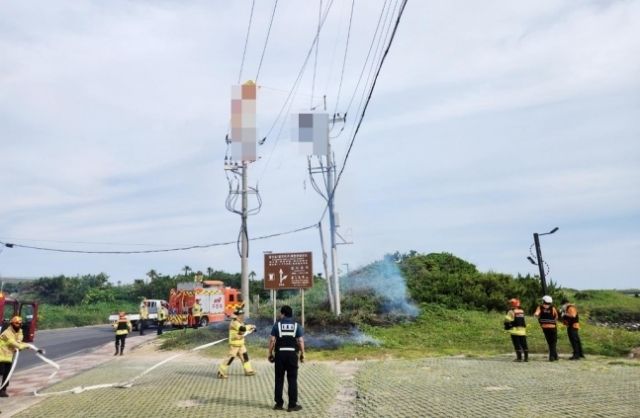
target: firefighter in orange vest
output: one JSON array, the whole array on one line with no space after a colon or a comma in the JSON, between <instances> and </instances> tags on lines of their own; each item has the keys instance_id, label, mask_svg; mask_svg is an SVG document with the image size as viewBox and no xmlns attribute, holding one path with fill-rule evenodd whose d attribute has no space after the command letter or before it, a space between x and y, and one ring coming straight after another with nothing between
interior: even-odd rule
<instances>
[{"instance_id":1,"label":"firefighter in orange vest","mask_svg":"<svg viewBox=\"0 0 640 418\"><path fill-rule=\"evenodd\" d=\"M120 312L119 315L118 320L112 324L115 332L115 351L114 355L123 355L123 352L127 335L132 331L132 325L126 316L126 312Z\"/></svg>"},{"instance_id":2,"label":"firefighter in orange vest","mask_svg":"<svg viewBox=\"0 0 640 418\"><path fill-rule=\"evenodd\" d=\"M231 322L229 326L229 354L218 367L217 378L225 379L229 376L227 375L228 368L237 356L243 364L244 371L246 376L252 376L256 374L251 365L244 341L246 333L255 330L255 325L244 325L244 312L242 307L236 309L234 313L235 317Z\"/></svg>"},{"instance_id":3,"label":"firefighter in orange vest","mask_svg":"<svg viewBox=\"0 0 640 418\"><path fill-rule=\"evenodd\" d=\"M2 375L2 388L0 391L0 397L8 397L7 390L8 383L7 379L13 363L14 352L22 350L32 347L30 345L23 343L22 320L21 316L15 316L11 318L9 327L0 334L0 371ZM43 350L37 349L38 353L42 354Z\"/></svg>"},{"instance_id":4,"label":"firefighter in orange vest","mask_svg":"<svg viewBox=\"0 0 640 418\"><path fill-rule=\"evenodd\" d=\"M515 298L509 300L510 309L507 313L504 320L504 328L511 334L511 338L516 354L516 361L521 362L524 358L524 362L528 362L528 348L526 334L525 313L521 308L519 299Z\"/></svg>"},{"instance_id":5,"label":"firefighter in orange vest","mask_svg":"<svg viewBox=\"0 0 640 418\"><path fill-rule=\"evenodd\" d=\"M578 311L576 306L572 304L566 298L562 298L561 317L563 323L567 328L567 332L570 343L572 347L573 355L568 360L579 360L584 357L579 332L580 327Z\"/></svg>"},{"instance_id":6,"label":"firefighter in orange vest","mask_svg":"<svg viewBox=\"0 0 640 418\"><path fill-rule=\"evenodd\" d=\"M553 362L558 360L557 347L557 328L558 312L553 305L553 300L551 296L545 295L542 299L542 304L538 306L534 314L535 317L537 317L542 329L549 348L549 361Z\"/></svg>"}]
</instances>

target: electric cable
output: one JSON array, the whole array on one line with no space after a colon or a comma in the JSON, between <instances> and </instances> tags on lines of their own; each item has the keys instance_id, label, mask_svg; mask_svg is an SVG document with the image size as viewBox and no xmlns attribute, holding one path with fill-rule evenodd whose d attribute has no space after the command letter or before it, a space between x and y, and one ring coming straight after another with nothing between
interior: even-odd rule
<instances>
[{"instance_id":1,"label":"electric cable","mask_svg":"<svg viewBox=\"0 0 640 418\"><path fill-rule=\"evenodd\" d=\"M238 78L238 84L242 83L241 82L242 74L245 61L250 34L252 23L253 16L255 5L255 0L253 0L252 3L248 25L246 34L245 41L241 63Z\"/></svg>"},{"instance_id":2,"label":"electric cable","mask_svg":"<svg viewBox=\"0 0 640 418\"><path fill-rule=\"evenodd\" d=\"M317 37L317 41L315 45L315 55L313 73L311 90L310 111L314 109L313 103L315 90L315 85L318 59L320 38L321 21L322 15L322 0L319 0L318 20Z\"/></svg>"},{"instance_id":3,"label":"electric cable","mask_svg":"<svg viewBox=\"0 0 640 418\"><path fill-rule=\"evenodd\" d=\"M371 54L380 26L388 1L385 0L381 11L378 20L375 31L364 62L353 94L349 102L345 111L345 114L349 112L349 108L350 109L361 82Z\"/></svg>"},{"instance_id":4,"label":"electric cable","mask_svg":"<svg viewBox=\"0 0 640 418\"><path fill-rule=\"evenodd\" d=\"M336 114L338 109L339 103L342 87L344 76L349 45L350 40L350 36L352 25L355 0L352 0L351 10L350 14L348 27L344 54L339 84L337 93L336 98L336 102L334 110L334 114Z\"/></svg>"},{"instance_id":5,"label":"electric cable","mask_svg":"<svg viewBox=\"0 0 640 418\"><path fill-rule=\"evenodd\" d=\"M396 34L408 0L402 0L402 2L388 43L383 54L379 64L363 109L359 119L345 156L343 160L342 166L339 172L331 192L331 197L332 199L339 184L347 162L365 116L382 68L395 38Z\"/></svg>"},{"instance_id":6,"label":"electric cable","mask_svg":"<svg viewBox=\"0 0 640 418\"><path fill-rule=\"evenodd\" d=\"M271 17L268 28L266 37L261 56L259 63L258 68L255 79L255 83L257 84L260 72L268 43L270 34L275 16L278 3L278 0L275 0L275 1Z\"/></svg>"},{"instance_id":7,"label":"electric cable","mask_svg":"<svg viewBox=\"0 0 640 418\"><path fill-rule=\"evenodd\" d=\"M24 245L20 244L4 242L0 241L0 244L6 247L11 248L15 247L34 250L55 252L89 254L112 254L116 255L125 254L136 254L155 253L168 252L185 251L195 249L211 248L211 247L231 245L237 243L235 239L234 241L211 243L210 244L194 245L165 249L142 250L130 251L102 251L80 250L65 249ZM317 228L317 223L292 230L265 235L248 239L251 241L262 240L304 231L313 228Z\"/></svg>"},{"instance_id":8,"label":"electric cable","mask_svg":"<svg viewBox=\"0 0 640 418\"><path fill-rule=\"evenodd\" d=\"M360 100L355 114L359 114L363 106L368 87L370 83L376 63L379 63L382 50L381 46L386 44L391 26L392 19L395 14L398 4L397 0L391 14L391 3L386 10L382 25L382 29L380 32L380 36L377 37L377 41L375 46L374 51L369 69L366 80L364 84ZM352 127L351 132L349 136L352 136L355 129L355 123ZM346 125L344 125L338 134L339 137Z\"/></svg>"},{"instance_id":9,"label":"electric cable","mask_svg":"<svg viewBox=\"0 0 640 418\"><path fill-rule=\"evenodd\" d=\"M267 133L266 138L269 138L271 133L277 124L287 106L287 105L291 98L295 89L300 81L305 70L311 55L318 40L319 35L321 31L317 31L314 37L311 45L306 55L302 65L285 101L272 125ZM330 0L329 4L325 10L324 15L321 22L320 28L323 27L329 12L333 4L334 0Z\"/></svg>"}]
</instances>

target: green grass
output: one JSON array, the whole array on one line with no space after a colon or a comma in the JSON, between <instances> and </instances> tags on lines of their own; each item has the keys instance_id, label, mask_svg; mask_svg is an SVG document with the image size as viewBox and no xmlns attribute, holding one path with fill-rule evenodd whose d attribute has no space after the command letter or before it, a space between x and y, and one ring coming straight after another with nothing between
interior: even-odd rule
<instances>
[{"instance_id":1,"label":"green grass","mask_svg":"<svg viewBox=\"0 0 640 418\"><path fill-rule=\"evenodd\" d=\"M636 295L614 290L587 290L583 291L565 290L569 296L571 301L577 305L582 318L588 318L595 321L602 322L624 323L625 322L640 322L640 297L634 297Z\"/></svg>"},{"instance_id":2,"label":"green grass","mask_svg":"<svg viewBox=\"0 0 640 418\"><path fill-rule=\"evenodd\" d=\"M102 324L106 324L108 316L115 313L119 310L130 312L137 312L138 308L135 303L123 303L119 305L115 305L112 303L97 303L89 305L65 306L42 304L38 305L38 329L50 329Z\"/></svg>"},{"instance_id":3,"label":"green grass","mask_svg":"<svg viewBox=\"0 0 640 418\"><path fill-rule=\"evenodd\" d=\"M405 323L387 327L362 326L361 331L379 341L379 346L348 343L337 349L318 349L311 346L307 349L307 358L318 360L378 359L387 357L402 358L418 358L428 356L443 356L462 355L470 357L490 356L513 352L509 334L503 331L503 317L501 313L463 310L453 310L431 305L423 305L421 313L415 322ZM586 355L598 355L614 357L626 356L632 348L640 346L640 333L585 324L580 332ZM162 349L187 349L228 336L225 330L189 330L184 331L180 330L166 333L163 337ZM532 317L527 317L528 344L531 353L547 354L547 346L542 332L536 320ZM247 339L247 347L252 358L266 356L267 348L266 339L250 335ZM571 350L566 333L566 328L560 327L558 331L558 349L561 354L570 354ZM227 343L223 342L205 352L215 357L223 357L227 350ZM308 332L318 336L319 331L308 330Z\"/></svg>"},{"instance_id":4,"label":"green grass","mask_svg":"<svg viewBox=\"0 0 640 418\"><path fill-rule=\"evenodd\" d=\"M570 300L583 310L587 312L594 308L607 308L607 307L628 309L640 312L640 297L636 298L633 294L627 294L614 290L589 290L579 291L568 289L564 289Z\"/></svg>"}]
</instances>

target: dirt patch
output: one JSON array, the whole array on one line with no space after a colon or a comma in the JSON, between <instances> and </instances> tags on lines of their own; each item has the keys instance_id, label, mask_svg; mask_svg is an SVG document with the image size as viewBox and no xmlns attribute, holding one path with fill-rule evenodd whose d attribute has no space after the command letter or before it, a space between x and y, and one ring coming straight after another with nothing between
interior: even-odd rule
<instances>
[{"instance_id":1,"label":"dirt patch","mask_svg":"<svg viewBox=\"0 0 640 418\"><path fill-rule=\"evenodd\" d=\"M189 399L190 400L183 400L176 402L176 406L183 408L195 407L201 405L202 403L201 401Z\"/></svg>"},{"instance_id":2,"label":"dirt patch","mask_svg":"<svg viewBox=\"0 0 640 418\"><path fill-rule=\"evenodd\" d=\"M359 369L363 362L353 361L347 361L343 362L337 362L333 364L333 369L338 379L338 390L335 401L329 409L329 416L342 417L351 417L356 415L355 402L358 394L355 377Z\"/></svg>"}]
</instances>

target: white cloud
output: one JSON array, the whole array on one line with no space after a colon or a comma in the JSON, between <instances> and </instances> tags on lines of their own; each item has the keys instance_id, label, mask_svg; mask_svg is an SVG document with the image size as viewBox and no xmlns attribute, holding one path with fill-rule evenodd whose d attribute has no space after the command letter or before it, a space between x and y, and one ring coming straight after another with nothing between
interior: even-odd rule
<instances>
[{"instance_id":1,"label":"white cloud","mask_svg":"<svg viewBox=\"0 0 640 418\"><path fill-rule=\"evenodd\" d=\"M548 243L554 267L576 287L625 286L635 275L630 249L637 249L640 171L639 112L640 29L634 24L640 14L638 2L453 2L410 2L339 187L337 201L345 235L350 235L356 243L340 247L340 258L354 267L394 250L451 251L483 267L514 273L527 268L522 263L532 232L559 225L562 233ZM237 81L250 2L66 2L5 3L0 20L0 141L0 238L169 245L228 241L236 238L240 219L223 208L228 187L222 168L229 114L229 86ZM250 171L250 183L258 182L265 203L260 214L249 219L251 237L317 223L325 203L310 187L305 161L288 141L288 128L277 125ZM104 256L83 257L7 250L0 256L2 274L15 276L106 271L124 282L142 275L151 268L174 274L185 264L237 270L239 263L234 245L195 252L119 258ZM318 8L281 0L260 76L259 135L266 135L281 108L313 38ZM326 93L330 112L334 109L350 2L336 0L320 41L318 66L313 54L291 107L294 111L320 103ZM339 111L343 111L356 85L383 1L357 3ZM251 244L251 269L261 271L261 251L314 250L320 272L317 229ZM272 5L258 1L242 81L255 77ZM613 273L620 281L600 282L604 273L594 261L602 250L589 239L591 233L607 248L617 248ZM344 157L357 110L351 107L345 132L333 142L340 163ZM310 98L314 66L317 70L314 100Z\"/></svg>"}]
</instances>

